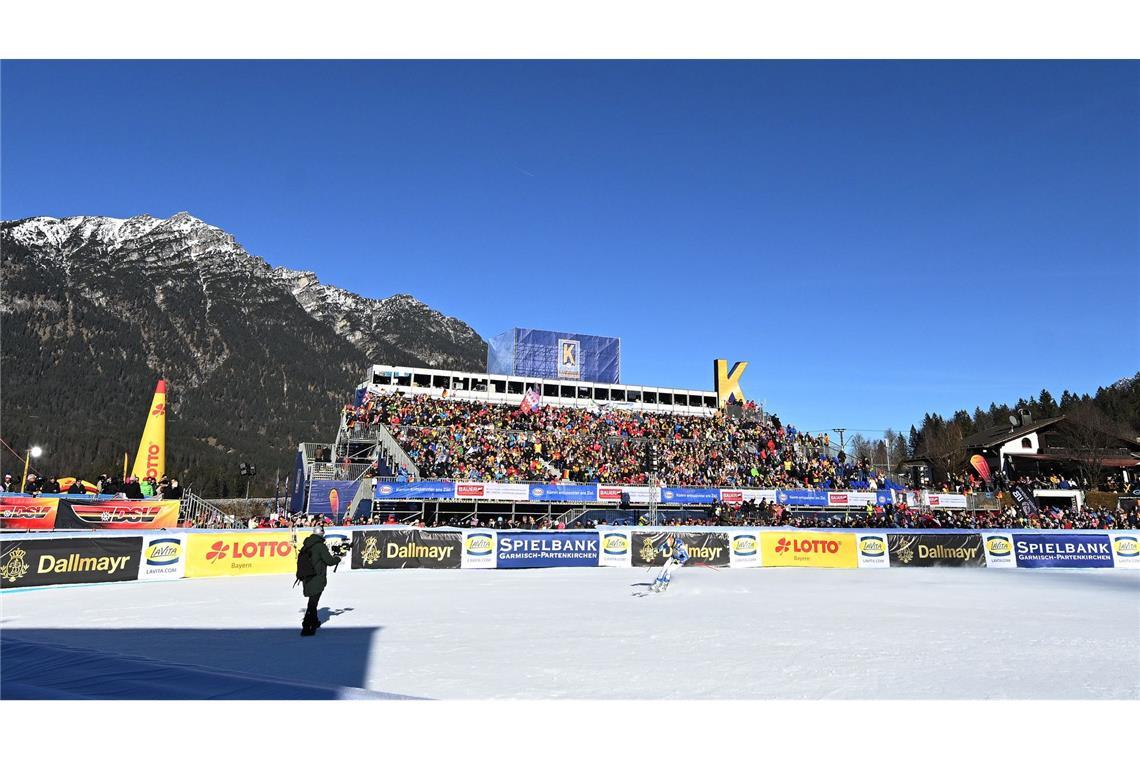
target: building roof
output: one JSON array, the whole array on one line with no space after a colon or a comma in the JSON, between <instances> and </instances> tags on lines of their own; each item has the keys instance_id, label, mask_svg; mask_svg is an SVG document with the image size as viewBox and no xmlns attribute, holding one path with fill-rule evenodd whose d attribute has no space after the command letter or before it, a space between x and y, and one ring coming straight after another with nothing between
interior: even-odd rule
<instances>
[{"instance_id":1,"label":"building roof","mask_svg":"<svg viewBox=\"0 0 1140 760\"><path fill-rule=\"evenodd\" d=\"M1064 415L1060 416L1033 421L1013 427L1009 425L999 425L974 434L964 439L962 444L967 448L988 448L997 446L1030 433L1053 425L1065 419Z\"/></svg>"}]
</instances>

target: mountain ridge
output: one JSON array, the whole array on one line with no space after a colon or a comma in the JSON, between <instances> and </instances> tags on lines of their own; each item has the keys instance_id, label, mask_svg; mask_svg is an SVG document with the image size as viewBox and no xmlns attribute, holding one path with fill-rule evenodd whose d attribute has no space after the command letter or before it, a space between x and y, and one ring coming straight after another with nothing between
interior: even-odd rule
<instances>
[{"instance_id":1,"label":"mountain ridge","mask_svg":"<svg viewBox=\"0 0 1140 760\"><path fill-rule=\"evenodd\" d=\"M237 461L259 462L259 473L287 472L298 440L327 440L334 432L337 410L372 363L439 366L470 371L482 370L487 344L467 323L438 312L406 293L375 300L321 282L315 273L274 266L244 249L233 235L184 211L165 219L144 214L123 219L97 216L36 217L0 222L0 279L2 332L0 394L4 438L17 449L34 436L50 452L40 464L56 474L93 475L120 467L123 450L133 455L154 381L161 376L171 384L170 466L212 496L245 489L236 474ZM68 409L66 426L54 419L59 408ZM0 456L3 468L15 469L14 459ZM273 489L259 474L261 491Z\"/></svg>"}]
</instances>

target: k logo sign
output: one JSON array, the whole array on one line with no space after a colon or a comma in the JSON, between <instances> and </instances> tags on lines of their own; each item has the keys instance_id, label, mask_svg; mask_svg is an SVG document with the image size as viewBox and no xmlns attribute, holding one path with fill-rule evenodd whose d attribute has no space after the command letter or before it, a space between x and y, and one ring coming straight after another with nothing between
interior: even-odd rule
<instances>
[{"instance_id":1,"label":"k logo sign","mask_svg":"<svg viewBox=\"0 0 1140 760\"><path fill-rule=\"evenodd\" d=\"M571 339L558 339L559 348L558 371L558 377L562 379L580 379L581 375L580 358L580 341Z\"/></svg>"},{"instance_id":2,"label":"k logo sign","mask_svg":"<svg viewBox=\"0 0 1140 760\"><path fill-rule=\"evenodd\" d=\"M736 362L730 372L727 368L727 359L715 359L714 364L714 388L717 394L719 407L724 407L730 400L736 403L743 404L746 399L739 385L742 376L749 362Z\"/></svg>"}]
</instances>

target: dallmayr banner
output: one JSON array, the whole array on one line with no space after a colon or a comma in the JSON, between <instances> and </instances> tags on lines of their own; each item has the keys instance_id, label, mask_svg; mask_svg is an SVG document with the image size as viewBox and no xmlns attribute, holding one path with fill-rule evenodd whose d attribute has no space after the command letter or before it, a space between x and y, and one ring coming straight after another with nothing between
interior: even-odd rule
<instances>
[{"instance_id":1,"label":"dallmayr banner","mask_svg":"<svg viewBox=\"0 0 1140 760\"><path fill-rule=\"evenodd\" d=\"M632 532L631 564L638 567L655 566L663 566L668 555L660 550L667 535L671 534L683 541L690 557L689 564L705 564L713 566L728 566L730 561L728 535L722 532L683 532L679 531L661 532L652 532L636 530Z\"/></svg>"},{"instance_id":2,"label":"dallmayr banner","mask_svg":"<svg viewBox=\"0 0 1140 760\"><path fill-rule=\"evenodd\" d=\"M41 531L54 530L59 498L26 497L0 497L0 529L9 530Z\"/></svg>"},{"instance_id":3,"label":"dallmayr banner","mask_svg":"<svg viewBox=\"0 0 1140 760\"><path fill-rule=\"evenodd\" d=\"M187 534L186 577L205 577L259 574L296 574L296 562L292 534L287 531L255 531L242 533L219 533ZM312 531L297 531L296 540L298 548Z\"/></svg>"},{"instance_id":4,"label":"dallmayr banner","mask_svg":"<svg viewBox=\"0 0 1140 760\"><path fill-rule=\"evenodd\" d=\"M495 530L471 529L462 532L462 544L461 565L462 569L487 569L496 567L496 553Z\"/></svg>"},{"instance_id":5,"label":"dallmayr banner","mask_svg":"<svg viewBox=\"0 0 1140 760\"><path fill-rule=\"evenodd\" d=\"M1050 567L1095 568L1113 567L1113 556L1111 543L1107 534L1055 533L1014 533L1013 537L1016 560L1019 567Z\"/></svg>"},{"instance_id":6,"label":"dallmayr banner","mask_svg":"<svg viewBox=\"0 0 1140 760\"><path fill-rule=\"evenodd\" d=\"M9 541L0 541L0 588L13 588L61 584L125 581L138 579L143 538L138 537L79 538Z\"/></svg>"},{"instance_id":7,"label":"dallmayr banner","mask_svg":"<svg viewBox=\"0 0 1140 760\"><path fill-rule=\"evenodd\" d=\"M607 528L603 526L598 530L599 536L599 566L610 567L631 567L631 548L632 544L630 530Z\"/></svg>"},{"instance_id":8,"label":"dallmayr banner","mask_svg":"<svg viewBox=\"0 0 1140 760\"><path fill-rule=\"evenodd\" d=\"M976 567L984 567L986 562L981 535L977 534L893 533L888 535L888 542L891 567L971 566Z\"/></svg>"},{"instance_id":9,"label":"dallmayr banner","mask_svg":"<svg viewBox=\"0 0 1140 760\"><path fill-rule=\"evenodd\" d=\"M176 500L136 500L72 501L60 497L55 523L55 530L150 530L177 528L180 501Z\"/></svg>"},{"instance_id":10,"label":"dallmayr banner","mask_svg":"<svg viewBox=\"0 0 1140 760\"><path fill-rule=\"evenodd\" d=\"M758 531L740 530L729 530L728 535L730 554L730 567L737 568L756 568L761 567L760 550L760 537Z\"/></svg>"},{"instance_id":11,"label":"dallmayr banner","mask_svg":"<svg viewBox=\"0 0 1140 760\"><path fill-rule=\"evenodd\" d=\"M186 534L164 534L145 537L138 576L139 580L176 579L184 577L186 554Z\"/></svg>"},{"instance_id":12,"label":"dallmayr banner","mask_svg":"<svg viewBox=\"0 0 1140 760\"><path fill-rule=\"evenodd\" d=\"M1109 536L1114 557L1115 567L1127 569L1140 569L1140 531L1127 531L1123 532L1110 532Z\"/></svg>"},{"instance_id":13,"label":"dallmayr banner","mask_svg":"<svg viewBox=\"0 0 1140 760\"><path fill-rule=\"evenodd\" d=\"M409 529L392 529L394 530L354 531L352 538L351 567L355 569L397 568L439 568L458 569L461 565L462 537L459 531L432 531Z\"/></svg>"},{"instance_id":14,"label":"dallmayr banner","mask_svg":"<svg viewBox=\"0 0 1140 760\"><path fill-rule=\"evenodd\" d=\"M762 565L766 567L812 567L835 568L856 568L858 564L856 535L851 533L797 531L793 532L763 531L761 537Z\"/></svg>"},{"instance_id":15,"label":"dallmayr banner","mask_svg":"<svg viewBox=\"0 0 1140 760\"><path fill-rule=\"evenodd\" d=\"M534 531L499 531L496 538L497 550L497 568L564 567L568 566L595 567L599 565L599 536L597 531L538 532Z\"/></svg>"}]
</instances>

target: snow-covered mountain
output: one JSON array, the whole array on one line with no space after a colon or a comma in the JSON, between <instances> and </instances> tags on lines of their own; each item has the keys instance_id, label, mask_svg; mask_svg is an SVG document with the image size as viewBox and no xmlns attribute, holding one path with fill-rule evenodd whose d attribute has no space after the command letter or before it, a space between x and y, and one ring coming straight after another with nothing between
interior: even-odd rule
<instances>
[{"instance_id":1,"label":"snow-covered mountain","mask_svg":"<svg viewBox=\"0 0 1140 760\"><path fill-rule=\"evenodd\" d=\"M271 267L264 259L250 254L229 234L184 212L164 220L146 215L121 220L104 217L32 218L0 223L0 325L2 329L0 399L5 439L33 437L56 455L49 463L66 473L89 467L107 468L137 441L146 404L158 376L170 382L172 454L190 474L208 464L228 467L234 453L253 461L269 447L280 460L298 439L327 439L338 407L373 362L479 370L485 362L486 344L471 327L404 294L376 301L320 282L314 273Z\"/></svg>"}]
</instances>

